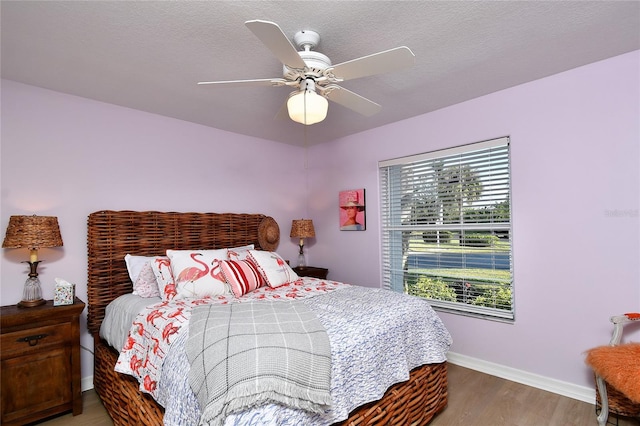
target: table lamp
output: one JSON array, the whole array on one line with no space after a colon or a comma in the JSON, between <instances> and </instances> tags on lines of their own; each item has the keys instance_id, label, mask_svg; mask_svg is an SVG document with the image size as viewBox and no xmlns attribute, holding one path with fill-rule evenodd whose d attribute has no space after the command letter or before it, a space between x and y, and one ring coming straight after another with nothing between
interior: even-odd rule
<instances>
[{"instance_id":1,"label":"table lamp","mask_svg":"<svg viewBox=\"0 0 640 426\"><path fill-rule=\"evenodd\" d=\"M302 267L306 266L306 263L303 250L304 244L304 238L310 238L315 237L315 232L312 220L308 219L302 219L298 220L293 220L291 229L290 238L299 238L299 246L298 267Z\"/></svg>"},{"instance_id":2,"label":"table lamp","mask_svg":"<svg viewBox=\"0 0 640 426\"><path fill-rule=\"evenodd\" d=\"M3 248L27 248L31 251L29 261L24 261L30 265L30 269L29 276L25 283L22 301L17 304L21 307L33 307L41 305L46 302L42 297L42 291L40 281L38 278L37 266L39 262L37 255L38 249L42 248L63 246L63 242L61 236L59 227L57 217L32 215L34 216L11 216L8 225L5 238L2 245Z\"/></svg>"}]
</instances>

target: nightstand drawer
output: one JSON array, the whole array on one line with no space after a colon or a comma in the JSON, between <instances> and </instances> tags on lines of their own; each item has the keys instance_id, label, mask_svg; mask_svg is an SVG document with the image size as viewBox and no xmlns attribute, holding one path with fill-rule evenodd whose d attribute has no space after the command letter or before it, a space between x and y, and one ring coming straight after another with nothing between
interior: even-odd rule
<instances>
[{"instance_id":1,"label":"nightstand drawer","mask_svg":"<svg viewBox=\"0 0 640 426\"><path fill-rule=\"evenodd\" d=\"M46 326L2 334L0 342L2 349L2 359L6 359L17 355L21 356L53 346L59 346L70 341L71 335L71 327L70 323L65 323L56 325Z\"/></svg>"}]
</instances>

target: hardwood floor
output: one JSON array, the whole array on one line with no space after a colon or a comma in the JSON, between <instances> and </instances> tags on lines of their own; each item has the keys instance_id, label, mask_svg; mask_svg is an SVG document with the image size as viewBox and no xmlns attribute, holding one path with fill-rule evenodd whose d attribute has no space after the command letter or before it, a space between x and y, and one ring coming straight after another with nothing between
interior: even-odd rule
<instances>
[{"instance_id":1,"label":"hardwood floor","mask_svg":"<svg viewBox=\"0 0 640 426\"><path fill-rule=\"evenodd\" d=\"M431 422L429 426L452 426L456 425L479 426L598 426L594 405L482 373L455 365L449 364L448 375L449 381L448 385L449 399L448 407ZM631 426L640 425L640 421L620 418L618 426ZM616 416L610 416L609 423L616 425Z\"/></svg>"},{"instance_id":2,"label":"hardwood floor","mask_svg":"<svg viewBox=\"0 0 640 426\"><path fill-rule=\"evenodd\" d=\"M597 426L594 405L516 383L455 365L449 363L449 406L431 422L429 426L572 426ZM92 390L83 393L84 414L74 417L69 413L39 424L46 426L108 426L113 424L94 391ZM618 426L639 426L640 421L632 419L619 419ZM615 417L610 417L609 424L615 424Z\"/></svg>"},{"instance_id":3,"label":"hardwood floor","mask_svg":"<svg viewBox=\"0 0 640 426\"><path fill-rule=\"evenodd\" d=\"M38 425L55 426L113 426L112 421L94 390L87 391L83 392L83 413L74 417L71 413L57 416L42 422L34 423Z\"/></svg>"}]
</instances>

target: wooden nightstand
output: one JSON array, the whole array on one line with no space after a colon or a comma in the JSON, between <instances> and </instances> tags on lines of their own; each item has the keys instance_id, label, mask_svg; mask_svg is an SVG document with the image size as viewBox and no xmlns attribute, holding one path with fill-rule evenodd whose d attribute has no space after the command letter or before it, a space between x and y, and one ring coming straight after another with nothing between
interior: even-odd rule
<instances>
[{"instance_id":1,"label":"wooden nightstand","mask_svg":"<svg viewBox=\"0 0 640 426\"><path fill-rule=\"evenodd\" d=\"M4 426L23 424L38 420L67 411L72 410L74 416L82 413L80 350L80 329L79 318L86 304L76 297L74 305L54 306L52 300L41 306L30 308L21 308L16 305L0 307L1 410L0 421Z\"/></svg>"},{"instance_id":2,"label":"wooden nightstand","mask_svg":"<svg viewBox=\"0 0 640 426\"><path fill-rule=\"evenodd\" d=\"M328 269L324 268L309 266L303 267L296 267L292 268L294 272L300 276L304 276L317 278L322 279L326 279L328 274Z\"/></svg>"}]
</instances>

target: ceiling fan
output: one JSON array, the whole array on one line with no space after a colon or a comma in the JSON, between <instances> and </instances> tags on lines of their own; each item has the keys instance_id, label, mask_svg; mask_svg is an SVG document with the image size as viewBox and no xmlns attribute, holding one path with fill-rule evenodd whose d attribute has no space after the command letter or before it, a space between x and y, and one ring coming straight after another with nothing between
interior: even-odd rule
<instances>
[{"instance_id":1,"label":"ceiling fan","mask_svg":"<svg viewBox=\"0 0 640 426\"><path fill-rule=\"evenodd\" d=\"M249 86L289 86L295 89L290 95L286 105L290 118L297 122L308 125L325 120L328 107L327 99L344 106L365 116L370 116L380 111L380 105L336 84L344 81L404 69L413 65L415 56L408 47L403 46L333 65L327 56L312 49L318 45L320 37L317 32L306 30L297 32L293 37L299 52L276 23L260 20L251 20L244 23L271 51L283 65L283 78L198 82L199 85Z\"/></svg>"}]
</instances>

